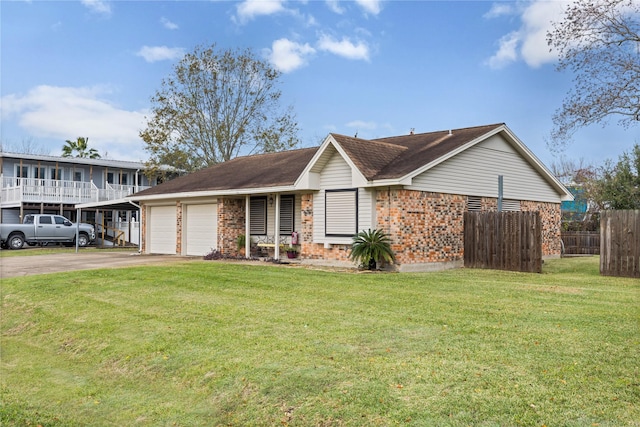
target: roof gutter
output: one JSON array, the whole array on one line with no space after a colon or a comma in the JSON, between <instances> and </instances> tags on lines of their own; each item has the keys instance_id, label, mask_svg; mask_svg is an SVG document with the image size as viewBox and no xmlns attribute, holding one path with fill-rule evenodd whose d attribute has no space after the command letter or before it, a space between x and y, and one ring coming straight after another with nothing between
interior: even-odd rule
<instances>
[{"instance_id":1,"label":"roof gutter","mask_svg":"<svg viewBox=\"0 0 640 427\"><path fill-rule=\"evenodd\" d=\"M299 191L292 185L286 185L288 186L263 187L244 189L215 190L211 190L184 192L179 192L160 194L156 194L145 196L144 195L140 196L132 195L125 198L125 200L132 201L149 201L180 198L179 199L195 197L237 196L243 196L250 195Z\"/></svg>"}]
</instances>

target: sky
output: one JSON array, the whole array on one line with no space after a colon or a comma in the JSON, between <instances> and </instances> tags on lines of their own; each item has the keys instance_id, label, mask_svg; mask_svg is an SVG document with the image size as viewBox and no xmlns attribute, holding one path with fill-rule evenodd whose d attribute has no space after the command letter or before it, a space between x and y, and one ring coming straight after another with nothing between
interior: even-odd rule
<instances>
[{"instance_id":1,"label":"sky","mask_svg":"<svg viewBox=\"0 0 640 427\"><path fill-rule=\"evenodd\" d=\"M109 159L143 161L149 158L139 135L149 117L152 97L182 56L197 47L215 44L218 49L249 49L281 72L278 88L282 91L282 106L292 106L298 122L302 147L318 146L330 132L372 138L436 131L504 122L547 167L561 158L599 165L606 159L614 159L640 141L640 126L622 129L615 118L604 126L595 124L576 132L573 143L559 154L548 147L552 118L572 84L572 74L556 71L557 57L547 46L546 35L553 21L561 20L565 1L396 1L392 0L222 1L89 0L75 1L0 1L0 139L6 152L32 147L45 154L60 155L65 141L88 136L90 146Z\"/></svg>"}]
</instances>

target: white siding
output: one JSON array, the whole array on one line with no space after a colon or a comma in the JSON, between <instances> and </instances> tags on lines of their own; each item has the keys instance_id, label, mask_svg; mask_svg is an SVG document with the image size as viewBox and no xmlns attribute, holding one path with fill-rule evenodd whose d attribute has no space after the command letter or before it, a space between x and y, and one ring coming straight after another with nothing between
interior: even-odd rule
<instances>
[{"instance_id":1,"label":"white siding","mask_svg":"<svg viewBox=\"0 0 640 427\"><path fill-rule=\"evenodd\" d=\"M147 229L148 227L148 233L147 237L148 247L147 252L157 254L176 254L176 241L177 237L176 226L176 205L170 206L153 206L149 208Z\"/></svg>"},{"instance_id":2,"label":"white siding","mask_svg":"<svg viewBox=\"0 0 640 427\"><path fill-rule=\"evenodd\" d=\"M552 202L560 203L560 196L526 160L500 135L497 135L447 160L413 179L413 185L407 188L416 190L490 197L498 197L498 175L504 175L504 198L519 200L528 200Z\"/></svg>"},{"instance_id":3,"label":"white siding","mask_svg":"<svg viewBox=\"0 0 640 427\"><path fill-rule=\"evenodd\" d=\"M314 208L314 231L313 238L315 243L350 243L352 238L344 237L325 237L325 190L328 189L346 189L353 188L352 171L350 167L337 151L334 151L333 155L329 158L320 174L320 187L322 190L314 194L313 204ZM373 212L375 204L372 199L375 197L375 190L371 190L360 188L358 191L358 230L373 228L374 217Z\"/></svg>"},{"instance_id":4,"label":"white siding","mask_svg":"<svg viewBox=\"0 0 640 427\"><path fill-rule=\"evenodd\" d=\"M352 185L352 172L350 167L338 152L334 150L333 154L325 166L320 175L320 185L322 189L331 189L350 188Z\"/></svg>"},{"instance_id":5,"label":"white siding","mask_svg":"<svg viewBox=\"0 0 640 427\"><path fill-rule=\"evenodd\" d=\"M185 229L184 234L185 241L183 246L187 256L202 256L208 253L213 249L217 249L217 204L198 204L196 205L185 205L184 224Z\"/></svg>"}]
</instances>

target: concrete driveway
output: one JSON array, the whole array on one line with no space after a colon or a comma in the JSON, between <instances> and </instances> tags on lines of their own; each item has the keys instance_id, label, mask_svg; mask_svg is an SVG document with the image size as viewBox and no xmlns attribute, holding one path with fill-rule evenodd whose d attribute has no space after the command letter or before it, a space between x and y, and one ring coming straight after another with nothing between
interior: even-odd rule
<instances>
[{"instance_id":1,"label":"concrete driveway","mask_svg":"<svg viewBox=\"0 0 640 427\"><path fill-rule=\"evenodd\" d=\"M200 258L195 258L167 255L141 255L136 252L89 252L67 253L4 257L0 258L0 278L4 278L81 270L108 268L118 268L143 265L165 265L170 263L183 262Z\"/></svg>"}]
</instances>

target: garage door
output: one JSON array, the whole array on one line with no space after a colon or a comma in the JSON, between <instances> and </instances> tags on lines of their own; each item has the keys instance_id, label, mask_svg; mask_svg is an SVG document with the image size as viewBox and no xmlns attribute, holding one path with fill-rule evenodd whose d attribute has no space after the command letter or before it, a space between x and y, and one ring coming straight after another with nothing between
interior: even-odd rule
<instances>
[{"instance_id":1,"label":"garage door","mask_svg":"<svg viewBox=\"0 0 640 427\"><path fill-rule=\"evenodd\" d=\"M176 206L151 206L149 212L148 252L156 254L176 254L176 240L177 236L176 229Z\"/></svg>"},{"instance_id":2,"label":"garage door","mask_svg":"<svg viewBox=\"0 0 640 427\"><path fill-rule=\"evenodd\" d=\"M200 205L186 205L185 228L185 241L186 255L201 256L206 254L217 248L217 204L202 204Z\"/></svg>"}]
</instances>

